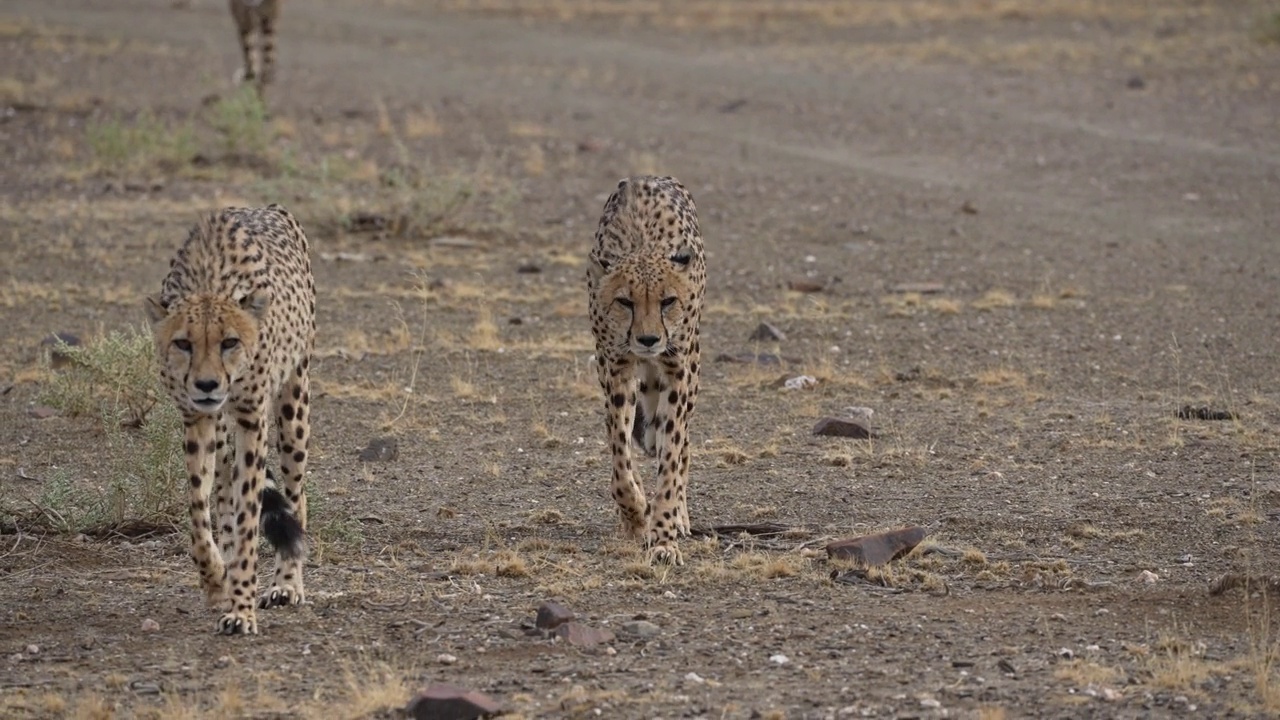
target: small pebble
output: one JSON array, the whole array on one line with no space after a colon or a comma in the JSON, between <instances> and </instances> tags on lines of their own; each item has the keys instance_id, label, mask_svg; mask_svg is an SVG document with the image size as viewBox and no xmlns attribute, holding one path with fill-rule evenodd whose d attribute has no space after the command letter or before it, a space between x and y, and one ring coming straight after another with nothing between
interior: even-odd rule
<instances>
[{"instance_id":1,"label":"small pebble","mask_svg":"<svg viewBox=\"0 0 1280 720\"><path fill-rule=\"evenodd\" d=\"M160 631L160 626L158 622L151 618L145 618L141 624L141 629L143 632L152 633Z\"/></svg>"},{"instance_id":2,"label":"small pebble","mask_svg":"<svg viewBox=\"0 0 1280 720\"><path fill-rule=\"evenodd\" d=\"M779 666L783 666L789 663L790 659L784 654L779 653L770 656L769 661L774 664Z\"/></svg>"},{"instance_id":3,"label":"small pebble","mask_svg":"<svg viewBox=\"0 0 1280 720\"><path fill-rule=\"evenodd\" d=\"M436 658L439 663L446 665L452 665L457 662L458 658L454 655L446 653L441 653Z\"/></svg>"}]
</instances>

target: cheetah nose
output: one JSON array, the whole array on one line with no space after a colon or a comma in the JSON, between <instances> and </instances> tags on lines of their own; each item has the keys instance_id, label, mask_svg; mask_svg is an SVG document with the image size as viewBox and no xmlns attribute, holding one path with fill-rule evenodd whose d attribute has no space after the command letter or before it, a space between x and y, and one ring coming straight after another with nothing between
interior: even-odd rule
<instances>
[{"instance_id":1,"label":"cheetah nose","mask_svg":"<svg viewBox=\"0 0 1280 720\"><path fill-rule=\"evenodd\" d=\"M220 383L214 379L209 379L207 380L199 380L194 383L195 387L199 390L206 393L210 393L216 390Z\"/></svg>"},{"instance_id":2,"label":"cheetah nose","mask_svg":"<svg viewBox=\"0 0 1280 720\"><path fill-rule=\"evenodd\" d=\"M655 335L641 335L636 338L637 342L647 348L652 348L657 344L660 338Z\"/></svg>"}]
</instances>

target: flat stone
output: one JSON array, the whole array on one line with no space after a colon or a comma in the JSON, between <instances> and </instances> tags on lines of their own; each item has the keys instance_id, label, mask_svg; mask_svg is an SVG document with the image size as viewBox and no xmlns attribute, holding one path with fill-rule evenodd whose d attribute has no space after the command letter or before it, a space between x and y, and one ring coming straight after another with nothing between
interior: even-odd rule
<instances>
[{"instance_id":1,"label":"flat stone","mask_svg":"<svg viewBox=\"0 0 1280 720\"><path fill-rule=\"evenodd\" d=\"M860 439L869 439L877 436L864 425L853 419L843 418L826 417L819 420L815 425L812 431L813 435L836 437L840 437Z\"/></svg>"},{"instance_id":2,"label":"flat stone","mask_svg":"<svg viewBox=\"0 0 1280 720\"><path fill-rule=\"evenodd\" d=\"M395 460L398 456L398 441L392 437L382 437L371 441L366 448L360 452L359 459L363 462L382 462Z\"/></svg>"},{"instance_id":3,"label":"flat stone","mask_svg":"<svg viewBox=\"0 0 1280 720\"><path fill-rule=\"evenodd\" d=\"M918 545L927 536L927 530L918 526L909 526L897 529L850 539L837 540L827 545L826 550L830 558L847 559L865 566L874 566L883 565L905 555Z\"/></svg>"},{"instance_id":4,"label":"flat stone","mask_svg":"<svg viewBox=\"0 0 1280 720\"><path fill-rule=\"evenodd\" d=\"M714 358L718 362L736 363L743 364L772 365L779 365L785 360L793 363L798 361L792 358L784 358L772 353L755 353L745 352L743 353L721 353Z\"/></svg>"},{"instance_id":5,"label":"flat stone","mask_svg":"<svg viewBox=\"0 0 1280 720\"><path fill-rule=\"evenodd\" d=\"M548 601L539 606L536 616L535 625L538 629L553 630L565 623L575 619L576 615L573 611L561 604L554 601Z\"/></svg>"},{"instance_id":6,"label":"flat stone","mask_svg":"<svg viewBox=\"0 0 1280 720\"><path fill-rule=\"evenodd\" d=\"M27 413L30 417L37 419L46 419L56 416L59 412L54 408L43 405L36 405L28 408Z\"/></svg>"},{"instance_id":7,"label":"flat stone","mask_svg":"<svg viewBox=\"0 0 1280 720\"><path fill-rule=\"evenodd\" d=\"M586 648L609 642L615 639L615 634L610 630L592 627L573 621L568 621L556 627L556 635L575 647Z\"/></svg>"},{"instance_id":8,"label":"flat stone","mask_svg":"<svg viewBox=\"0 0 1280 720\"><path fill-rule=\"evenodd\" d=\"M412 699L404 709L406 715L417 720L469 720L496 715L503 710L500 703L477 691L470 691L449 684L437 684L425 689Z\"/></svg>"},{"instance_id":9,"label":"flat stone","mask_svg":"<svg viewBox=\"0 0 1280 720\"><path fill-rule=\"evenodd\" d=\"M662 630L659 626L651 622L643 620L633 620L623 623L621 627L622 632L629 635L645 638L655 637L661 634Z\"/></svg>"},{"instance_id":10,"label":"flat stone","mask_svg":"<svg viewBox=\"0 0 1280 720\"><path fill-rule=\"evenodd\" d=\"M750 336L749 340L754 341L777 342L786 341L786 335L779 328L768 322L761 322Z\"/></svg>"}]
</instances>

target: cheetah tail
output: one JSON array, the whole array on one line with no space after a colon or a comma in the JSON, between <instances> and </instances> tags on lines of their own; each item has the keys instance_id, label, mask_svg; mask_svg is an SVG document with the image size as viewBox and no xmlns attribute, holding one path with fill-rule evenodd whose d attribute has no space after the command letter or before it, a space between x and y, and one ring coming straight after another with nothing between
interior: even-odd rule
<instances>
[{"instance_id":1,"label":"cheetah tail","mask_svg":"<svg viewBox=\"0 0 1280 720\"><path fill-rule=\"evenodd\" d=\"M269 484L261 491L261 515L260 520L262 533L269 543L283 559L291 559L303 557L306 551L305 532L301 524L290 508L283 494L273 484Z\"/></svg>"}]
</instances>

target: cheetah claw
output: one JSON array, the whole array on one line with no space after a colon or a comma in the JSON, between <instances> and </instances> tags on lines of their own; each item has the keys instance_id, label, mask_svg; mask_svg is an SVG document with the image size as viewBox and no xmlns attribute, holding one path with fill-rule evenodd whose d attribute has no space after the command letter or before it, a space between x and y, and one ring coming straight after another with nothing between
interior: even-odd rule
<instances>
[{"instance_id":1,"label":"cheetah claw","mask_svg":"<svg viewBox=\"0 0 1280 720\"><path fill-rule=\"evenodd\" d=\"M218 634L229 635L243 634L248 635L255 635L259 634L257 622L252 607L245 611L233 611L225 613L219 620L217 630Z\"/></svg>"},{"instance_id":2,"label":"cheetah claw","mask_svg":"<svg viewBox=\"0 0 1280 720\"><path fill-rule=\"evenodd\" d=\"M269 589L258 601L258 607L265 609L297 605L301 604L304 598L301 589L275 586Z\"/></svg>"},{"instance_id":3,"label":"cheetah claw","mask_svg":"<svg viewBox=\"0 0 1280 720\"><path fill-rule=\"evenodd\" d=\"M684 565L684 560L681 552L678 546L674 543L660 543L650 547L647 553L647 559L650 565L661 564L679 566Z\"/></svg>"}]
</instances>

